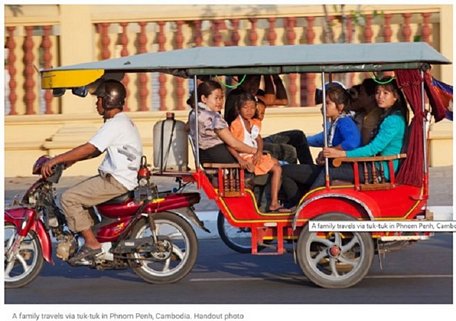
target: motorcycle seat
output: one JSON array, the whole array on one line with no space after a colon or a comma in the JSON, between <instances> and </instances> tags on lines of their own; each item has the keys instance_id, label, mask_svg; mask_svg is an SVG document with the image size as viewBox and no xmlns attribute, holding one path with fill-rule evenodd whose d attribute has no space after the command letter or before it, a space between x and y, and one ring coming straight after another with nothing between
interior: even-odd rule
<instances>
[{"instance_id":1,"label":"motorcycle seat","mask_svg":"<svg viewBox=\"0 0 456 321\"><path fill-rule=\"evenodd\" d=\"M116 204L123 203L129 200L134 198L134 193L133 191L129 191L125 193L118 196L103 203L99 204L100 205Z\"/></svg>"}]
</instances>

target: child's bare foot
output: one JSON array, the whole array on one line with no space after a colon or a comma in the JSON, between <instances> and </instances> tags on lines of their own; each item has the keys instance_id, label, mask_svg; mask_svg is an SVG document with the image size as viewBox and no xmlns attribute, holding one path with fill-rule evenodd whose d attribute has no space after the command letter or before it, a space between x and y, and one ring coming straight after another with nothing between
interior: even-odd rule
<instances>
[{"instance_id":1,"label":"child's bare foot","mask_svg":"<svg viewBox=\"0 0 456 321\"><path fill-rule=\"evenodd\" d=\"M276 205L270 205L269 210L269 212L288 213L291 213L292 211L293 210L284 207L278 204Z\"/></svg>"}]
</instances>

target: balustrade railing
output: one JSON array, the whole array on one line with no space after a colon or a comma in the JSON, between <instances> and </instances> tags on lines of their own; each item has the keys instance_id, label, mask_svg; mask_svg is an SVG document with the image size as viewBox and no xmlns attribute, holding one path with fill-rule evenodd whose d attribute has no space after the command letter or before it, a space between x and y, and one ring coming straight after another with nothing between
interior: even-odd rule
<instances>
[{"instance_id":1,"label":"balustrade railing","mask_svg":"<svg viewBox=\"0 0 456 321\"><path fill-rule=\"evenodd\" d=\"M7 26L5 32L6 37L5 48L6 49L5 56L5 114L13 115L20 114L51 114L59 112L58 101L54 99L50 91L41 91L39 87L40 82L39 78L38 69L43 68L49 68L56 65L56 61L58 61L58 35L53 25L45 25L43 26Z\"/></svg>"},{"instance_id":2,"label":"balustrade railing","mask_svg":"<svg viewBox=\"0 0 456 321\"><path fill-rule=\"evenodd\" d=\"M326 35L324 25L326 18L322 16L259 17L240 17L224 19L162 21L106 21L93 23L94 37L94 61L148 52L161 51L202 46L232 46L304 44L323 43ZM5 30L5 115L30 114L50 114L61 113L61 99L52 97L51 92L41 90L38 69L60 65L59 44L60 30L58 24L40 25L6 25ZM433 36L438 40L440 13L436 11L423 13L409 12L384 13L380 15L364 14L362 26L349 15L341 22L340 17L328 16L336 43L343 36L346 42L358 43L362 42L425 41L438 48ZM127 88L127 110L134 111L169 110L180 110L188 108L185 103L191 85L191 81L158 73L126 74L123 82ZM290 74L282 76L289 96L289 106L311 106L315 104L314 97L315 88L320 86L319 75L309 74L304 75ZM344 80L348 86L358 81L361 76L352 75ZM345 28L341 28L343 22Z\"/></svg>"}]
</instances>

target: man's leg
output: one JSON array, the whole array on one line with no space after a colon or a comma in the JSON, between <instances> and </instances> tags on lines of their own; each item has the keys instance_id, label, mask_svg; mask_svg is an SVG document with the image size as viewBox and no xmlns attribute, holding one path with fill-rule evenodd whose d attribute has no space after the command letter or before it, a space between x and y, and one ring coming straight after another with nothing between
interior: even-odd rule
<instances>
[{"instance_id":1,"label":"man's leg","mask_svg":"<svg viewBox=\"0 0 456 321\"><path fill-rule=\"evenodd\" d=\"M340 180L353 182L354 178L353 165L348 163L343 163L340 167L334 168L336 167L329 166L329 176L331 180L331 181L336 180ZM322 186L325 186L325 171L323 167L321 171L313 183L311 187L311 189Z\"/></svg>"},{"instance_id":2,"label":"man's leg","mask_svg":"<svg viewBox=\"0 0 456 321\"><path fill-rule=\"evenodd\" d=\"M68 226L72 231L81 233L85 240L85 245L90 248L95 249L101 247L94 234L91 228L93 221L88 209L93 206L107 201L128 191L125 187L115 180L112 176L108 175L105 179L100 176L92 177L66 190L62 195L61 202L67 221Z\"/></svg>"},{"instance_id":3,"label":"man's leg","mask_svg":"<svg viewBox=\"0 0 456 321\"><path fill-rule=\"evenodd\" d=\"M298 159L297 155L297 151L296 148L289 144L279 144L281 150L282 158L281 160L285 161L289 164L297 164Z\"/></svg>"},{"instance_id":4,"label":"man's leg","mask_svg":"<svg viewBox=\"0 0 456 321\"><path fill-rule=\"evenodd\" d=\"M303 131L299 130L291 130L287 131L281 132L277 134L288 138L287 144L291 145L295 148L297 153L297 157L301 165L302 164L306 164L310 165L314 164L314 163L306 137Z\"/></svg>"},{"instance_id":5,"label":"man's leg","mask_svg":"<svg viewBox=\"0 0 456 321\"><path fill-rule=\"evenodd\" d=\"M297 203L303 195L303 191L307 190L314 180L319 171L318 167L314 165L300 164L291 164L289 165L282 166L282 189L285 194L292 205L296 205Z\"/></svg>"},{"instance_id":6,"label":"man's leg","mask_svg":"<svg viewBox=\"0 0 456 321\"><path fill-rule=\"evenodd\" d=\"M293 146L286 144L271 143L265 142L263 144L263 149L264 151L268 151L271 155L273 157L277 159L278 160L285 161L291 164L297 162L296 150Z\"/></svg>"},{"instance_id":7,"label":"man's leg","mask_svg":"<svg viewBox=\"0 0 456 321\"><path fill-rule=\"evenodd\" d=\"M278 134L273 134L266 137L263 137L263 142L269 143L280 144L285 144L289 142L289 137L286 136L281 133L276 133Z\"/></svg>"}]
</instances>

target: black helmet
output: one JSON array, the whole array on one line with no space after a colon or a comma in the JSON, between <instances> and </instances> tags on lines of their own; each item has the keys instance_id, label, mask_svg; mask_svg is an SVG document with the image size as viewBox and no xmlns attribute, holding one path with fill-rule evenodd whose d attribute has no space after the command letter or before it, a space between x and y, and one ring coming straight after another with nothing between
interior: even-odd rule
<instances>
[{"instance_id":1,"label":"black helmet","mask_svg":"<svg viewBox=\"0 0 456 321\"><path fill-rule=\"evenodd\" d=\"M126 91L124 86L121 82L116 80L110 79L111 80L106 80L101 83L98 87L93 94L97 96L102 98L102 106L104 109L119 108L123 108L125 101L126 95Z\"/></svg>"}]
</instances>

